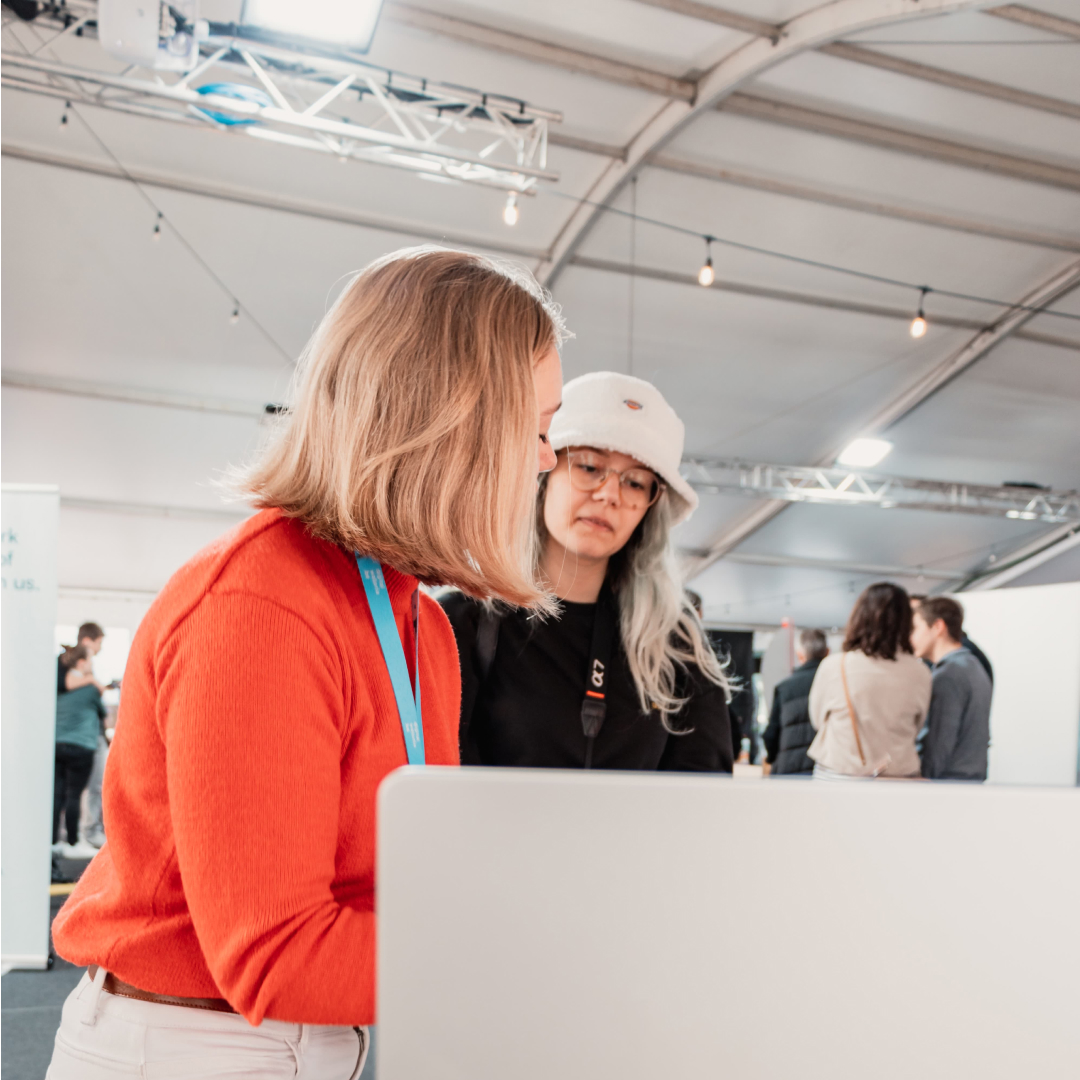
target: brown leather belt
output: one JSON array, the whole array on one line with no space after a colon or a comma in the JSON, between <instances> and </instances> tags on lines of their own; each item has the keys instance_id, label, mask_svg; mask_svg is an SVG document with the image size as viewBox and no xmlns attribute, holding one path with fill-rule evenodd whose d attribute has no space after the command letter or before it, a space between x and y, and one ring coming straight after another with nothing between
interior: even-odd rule
<instances>
[{"instance_id":1,"label":"brown leather belt","mask_svg":"<svg viewBox=\"0 0 1080 1080\"><path fill-rule=\"evenodd\" d=\"M111 973L106 973L103 983L103 990L113 995L156 1003L227 1013L236 1013L226 1000L218 998L191 998L159 994L146 991L118 979ZM97 965L90 965L87 970L91 980L95 979L99 969Z\"/></svg>"}]
</instances>

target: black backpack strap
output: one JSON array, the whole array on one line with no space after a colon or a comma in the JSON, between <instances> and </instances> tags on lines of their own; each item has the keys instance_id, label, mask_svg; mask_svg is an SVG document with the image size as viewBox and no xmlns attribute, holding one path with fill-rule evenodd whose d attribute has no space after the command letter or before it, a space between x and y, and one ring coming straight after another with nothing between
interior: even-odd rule
<instances>
[{"instance_id":1,"label":"black backpack strap","mask_svg":"<svg viewBox=\"0 0 1080 1080\"><path fill-rule=\"evenodd\" d=\"M487 605L483 605L478 622L476 638L476 654L481 682L486 680L494 660L497 648L502 613Z\"/></svg>"}]
</instances>

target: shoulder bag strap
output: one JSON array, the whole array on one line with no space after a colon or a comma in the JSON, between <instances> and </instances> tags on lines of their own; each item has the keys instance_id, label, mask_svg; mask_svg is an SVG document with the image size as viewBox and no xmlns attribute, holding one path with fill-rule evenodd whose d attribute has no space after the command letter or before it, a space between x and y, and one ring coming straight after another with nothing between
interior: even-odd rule
<instances>
[{"instance_id":1,"label":"shoulder bag strap","mask_svg":"<svg viewBox=\"0 0 1080 1080\"><path fill-rule=\"evenodd\" d=\"M846 703L850 717L854 736L861 763L865 768L866 762L859 731L859 721L849 691L845 668L846 654L842 654L840 666L841 680Z\"/></svg>"}]
</instances>

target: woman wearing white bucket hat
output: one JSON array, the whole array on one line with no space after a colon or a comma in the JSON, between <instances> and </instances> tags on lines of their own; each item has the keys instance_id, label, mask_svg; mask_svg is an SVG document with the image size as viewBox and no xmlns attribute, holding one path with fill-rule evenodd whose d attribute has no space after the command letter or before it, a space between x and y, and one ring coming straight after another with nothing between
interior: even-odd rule
<instances>
[{"instance_id":1,"label":"woman wearing white bucket hat","mask_svg":"<svg viewBox=\"0 0 1080 1080\"><path fill-rule=\"evenodd\" d=\"M679 582L669 537L671 527L690 516L698 497L679 473L685 427L657 389L641 379L608 371L575 378L564 387L562 409L554 416L549 437L558 459L555 469L541 479L536 513L540 575L560 601L558 616L544 620L527 611L492 607L455 592L442 600L458 641L462 672L462 764L544 767L706 771L731 772L732 750L727 704L729 683Z\"/></svg>"}]
</instances>

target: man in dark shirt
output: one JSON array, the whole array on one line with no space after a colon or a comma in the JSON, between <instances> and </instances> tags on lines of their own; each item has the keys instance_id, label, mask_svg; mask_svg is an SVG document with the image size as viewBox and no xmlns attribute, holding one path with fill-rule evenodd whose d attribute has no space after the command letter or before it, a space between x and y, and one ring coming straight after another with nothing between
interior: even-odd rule
<instances>
[{"instance_id":1,"label":"man in dark shirt","mask_svg":"<svg viewBox=\"0 0 1080 1080\"><path fill-rule=\"evenodd\" d=\"M800 632L796 649L796 658L799 665L791 675L776 685L768 724L763 739L771 774L812 774L814 763L806 753L816 733L810 721L808 707L809 693L818 667L829 652L824 632L817 629L805 629Z\"/></svg>"},{"instance_id":2,"label":"man in dark shirt","mask_svg":"<svg viewBox=\"0 0 1080 1080\"><path fill-rule=\"evenodd\" d=\"M962 645L963 608L949 597L930 597L922 602L913 617L911 644L916 655L933 664L932 693L921 750L923 776L932 779L984 781L987 775L989 737L989 719L992 691L990 678L973 653Z\"/></svg>"}]
</instances>

